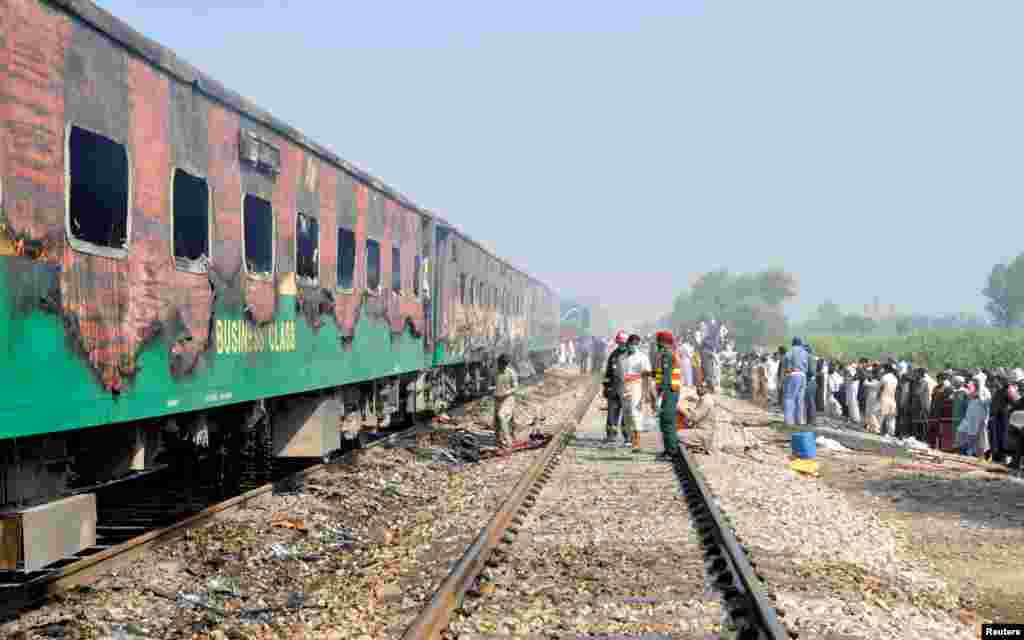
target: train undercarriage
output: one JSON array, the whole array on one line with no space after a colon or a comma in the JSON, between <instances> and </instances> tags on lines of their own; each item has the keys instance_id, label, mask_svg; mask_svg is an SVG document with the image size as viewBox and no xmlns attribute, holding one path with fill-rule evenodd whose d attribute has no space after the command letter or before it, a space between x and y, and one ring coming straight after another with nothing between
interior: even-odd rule
<instances>
[{"instance_id":1,"label":"train undercarriage","mask_svg":"<svg viewBox=\"0 0 1024 640\"><path fill-rule=\"evenodd\" d=\"M219 485L226 495L238 491L241 486L268 482L276 461L324 458L361 446L361 435L407 426L445 411L455 403L485 394L492 389L493 360L482 360L366 382L145 420L0 441L0 513L44 504L93 487L155 470L171 469L171 476ZM521 377L527 378L544 369L552 360L546 353L517 362Z\"/></svg>"}]
</instances>

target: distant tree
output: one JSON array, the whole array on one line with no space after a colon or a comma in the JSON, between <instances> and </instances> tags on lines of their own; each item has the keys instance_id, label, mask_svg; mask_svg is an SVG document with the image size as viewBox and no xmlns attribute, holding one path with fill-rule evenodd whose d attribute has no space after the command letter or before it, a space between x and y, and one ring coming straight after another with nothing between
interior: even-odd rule
<instances>
[{"instance_id":1,"label":"distant tree","mask_svg":"<svg viewBox=\"0 0 1024 640\"><path fill-rule=\"evenodd\" d=\"M1007 265L999 263L992 267L985 288L981 291L989 300L985 307L986 311L991 315L995 325L1002 327L1010 327L1013 323L1008 279L1007 277L1009 269Z\"/></svg>"},{"instance_id":2,"label":"distant tree","mask_svg":"<svg viewBox=\"0 0 1024 640\"><path fill-rule=\"evenodd\" d=\"M780 270L772 270L754 274L732 274L723 268L703 275L695 281L690 291L680 294L674 302L672 322L675 327L688 327L711 315L724 321L739 349L748 349L752 346L782 339L786 329L786 320L781 306L782 302L796 295L796 280L792 275Z\"/></svg>"},{"instance_id":3,"label":"distant tree","mask_svg":"<svg viewBox=\"0 0 1024 640\"><path fill-rule=\"evenodd\" d=\"M843 314L839 306L831 300L827 300L819 305L816 311L816 323L826 330L836 330L841 324L843 318Z\"/></svg>"},{"instance_id":4,"label":"distant tree","mask_svg":"<svg viewBox=\"0 0 1024 640\"><path fill-rule=\"evenodd\" d=\"M877 325L873 319L865 316L854 314L844 316L840 328L845 333L860 335L866 335L874 331Z\"/></svg>"},{"instance_id":5,"label":"distant tree","mask_svg":"<svg viewBox=\"0 0 1024 640\"><path fill-rule=\"evenodd\" d=\"M1018 325L1024 318L1024 254L1020 254L1008 264L995 264L989 274L985 288L981 291L989 300L984 309L992 316L993 324L1000 327L1010 327Z\"/></svg>"},{"instance_id":6,"label":"distant tree","mask_svg":"<svg viewBox=\"0 0 1024 640\"><path fill-rule=\"evenodd\" d=\"M911 333L914 327L911 317L906 315L902 316L899 316L893 320L892 324L897 335L901 336L905 336Z\"/></svg>"}]
</instances>

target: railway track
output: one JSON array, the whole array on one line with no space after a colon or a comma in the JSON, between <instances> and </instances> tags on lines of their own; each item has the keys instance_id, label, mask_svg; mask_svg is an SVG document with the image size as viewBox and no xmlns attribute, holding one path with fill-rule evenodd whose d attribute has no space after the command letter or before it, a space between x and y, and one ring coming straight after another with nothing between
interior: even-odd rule
<instances>
[{"instance_id":1,"label":"railway track","mask_svg":"<svg viewBox=\"0 0 1024 640\"><path fill-rule=\"evenodd\" d=\"M191 492L160 486L162 475L153 474L132 483L114 483L105 489L106 494L100 501L96 546L35 573L12 573L0 575L0 620L14 616L21 610L40 604L55 594L75 586L90 583L103 573L133 561L154 548L182 537L189 530L208 524L231 510L244 507L265 494L282 489L287 490L301 484L303 479L323 469L327 464L304 460L299 462L290 461L277 469L273 481L216 503L216 488L204 485L193 487ZM428 424L420 423L407 428L388 433L363 445L364 450L431 430Z\"/></svg>"},{"instance_id":2,"label":"railway track","mask_svg":"<svg viewBox=\"0 0 1024 640\"><path fill-rule=\"evenodd\" d=\"M593 406L600 385L594 384L582 398L571 421L561 427L438 588L431 601L405 631L403 639L515 637L698 637L732 628L736 637L778 640L788 637L744 552L701 477L689 453L683 450L671 465L653 461L661 436L653 433L641 434L642 454L603 447L603 414Z\"/></svg>"},{"instance_id":3,"label":"railway track","mask_svg":"<svg viewBox=\"0 0 1024 640\"><path fill-rule=\"evenodd\" d=\"M187 486L173 486L181 480L170 477L172 470L164 468L89 488L97 494L97 545L36 572L0 572L0 620L14 618L21 611L40 604L57 593L78 585L90 583L102 574L131 562L158 546L180 538L189 530L206 525L232 510L246 507L255 500L271 492L288 492L301 485L304 479L352 455L352 449L368 449L434 431L432 423L421 422L407 428L385 431L370 440L361 437L360 443L328 459L298 459L276 460L268 475L270 481L262 484L244 483L242 493L224 499L218 488L207 481ZM542 383L544 376L538 375L524 381L524 387L532 387ZM457 411L478 398L472 397L458 403L452 408Z\"/></svg>"}]
</instances>

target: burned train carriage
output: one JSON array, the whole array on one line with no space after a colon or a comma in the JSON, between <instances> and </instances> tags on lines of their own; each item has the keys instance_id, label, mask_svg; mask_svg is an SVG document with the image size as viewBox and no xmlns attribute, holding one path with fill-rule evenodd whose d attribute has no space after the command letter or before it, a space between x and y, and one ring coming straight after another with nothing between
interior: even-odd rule
<instances>
[{"instance_id":1,"label":"burned train carriage","mask_svg":"<svg viewBox=\"0 0 1024 640\"><path fill-rule=\"evenodd\" d=\"M520 367L544 366L558 344L558 300L551 290L493 255L448 224L216 83L85 0L10 0L0 4L0 49L3 59L0 147L0 272L0 341L6 352L0 408L0 506L52 501L73 483L100 482L133 469L150 468L170 443L193 442L234 457L254 438L262 438L264 456L317 457L340 446L340 430L385 424L446 405L459 393L485 389L488 368L499 351L510 352Z\"/></svg>"}]
</instances>

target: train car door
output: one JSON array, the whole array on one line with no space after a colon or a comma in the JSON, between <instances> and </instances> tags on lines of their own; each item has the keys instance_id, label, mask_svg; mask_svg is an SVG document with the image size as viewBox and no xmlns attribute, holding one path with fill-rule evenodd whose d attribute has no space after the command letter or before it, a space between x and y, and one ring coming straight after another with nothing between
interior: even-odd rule
<instances>
[{"instance_id":1,"label":"train car door","mask_svg":"<svg viewBox=\"0 0 1024 640\"><path fill-rule=\"evenodd\" d=\"M435 345L433 366L439 366L439 355L436 347L443 330L443 318L450 312L448 304L447 281L446 276L450 268L449 261L450 230L439 224L435 224L434 262L431 266L432 304L431 332Z\"/></svg>"}]
</instances>

